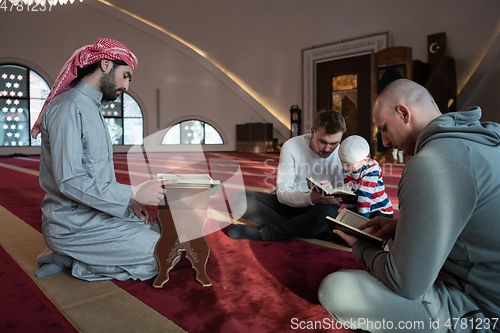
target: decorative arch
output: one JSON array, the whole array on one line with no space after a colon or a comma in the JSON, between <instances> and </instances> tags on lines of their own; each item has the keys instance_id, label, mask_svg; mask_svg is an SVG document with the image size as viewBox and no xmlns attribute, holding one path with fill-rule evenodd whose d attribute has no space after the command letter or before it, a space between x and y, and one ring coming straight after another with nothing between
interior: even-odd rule
<instances>
[{"instance_id":1,"label":"decorative arch","mask_svg":"<svg viewBox=\"0 0 500 333\"><path fill-rule=\"evenodd\" d=\"M106 122L113 145L131 145L142 144L144 139L144 119L142 109L137 100L129 93L125 92L119 96L116 100L109 103L106 108L101 109L101 112Z\"/></svg>"},{"instance_id":2,"label":"decorative arch","mask_svg":"<svg viewBox=\"0 0 500 333\"><path fill-rule=\"evenodd\" d=\"M17 62L0 62L0 146L8 146L12 147L21 146L40 146L41 142L40 136L36 139L32 139L29 133L32 126L36 120L51 89L48 82L41 74L30 66L16 61Z\"/></svg>"},{"instance_id":3,"label":"decorative arch","mask_svg":"<svg viewBox=\"0 0 500 333\"><path fill-rule=\"evenodd\" d=\"M225 144L222 136L216 128L211 124L203 120L197 119L186 119L176 123L168 129L162 139L161 144L164 145L197 144Z\"/></svg>"}]
</instances>

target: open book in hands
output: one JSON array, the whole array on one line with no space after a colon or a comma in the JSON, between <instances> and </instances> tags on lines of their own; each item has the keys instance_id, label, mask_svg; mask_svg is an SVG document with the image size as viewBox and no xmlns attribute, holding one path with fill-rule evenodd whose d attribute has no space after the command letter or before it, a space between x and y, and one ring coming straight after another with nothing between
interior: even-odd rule
<instances>
[{"instance_id":1,"label":"open book in hands","mask_svg":"<svg viewBox=\"0 0 500 333\"><path fill-rule=\"evenodd\" d=\"M342 203L347 204L357 204L357 196L352 192L352 188L348 186L334 188L333 190L328 190L321 184L317 181L310 177L306 178L308 186L312 191L313 188L320 193L326 196L332 196L337 197L342 199Z\"/></svg>"},{"instance_id":2,"label":"open book in hands","mask_svg":"<svg viewBox=\"0 0 500 333\"><path fill-rule=\"evenodd\" d=\"M369 220L369 219L351 211L347 209L343 209L335 219L329 216L325 217L334 224L334 228L338 229L347 234L355 236L361 239L366 240L372 242L381 246L385 243L382 238L369 234L368 229L361 230L357 228Z\"/></svg>"},{"instance_id":3,"label":"open book in hands","mask_svg":"<svg viewBox=\"0 0 500 333\"><path fill-rule=\"evenodd\" d=\"M211 187L211 197L214 197L221 185L219 180L213 180L209 174L170 174L158 173L157 176L158 179L169 180L177 180L177 183L162 185L165 187L183 187L187 188L189 187L193 188L200 187Z\"/></svg>"}]
</instances>

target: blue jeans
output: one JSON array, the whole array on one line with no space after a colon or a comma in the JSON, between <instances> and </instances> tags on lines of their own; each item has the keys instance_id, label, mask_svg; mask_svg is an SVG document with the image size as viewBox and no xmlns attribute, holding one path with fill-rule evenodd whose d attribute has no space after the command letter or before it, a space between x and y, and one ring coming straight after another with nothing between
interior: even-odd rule
<instances>
[{"instance_id":1,"label":"blue jeans","mask_svg":"<svg viewBox=\"0 0 500 333\"><path fill-rule=\"evenodd\" d=\"M231 204L232 209L247 221L261 227L261 235L264 241L281 241L296 237L309 238L315 238L331 240L332 234L325 220L326 216L337 217L339 207L334 205L328 204L316 205L298 208L288 206L279 202L276 195L253 191L242 191L236 193L233 197Z\"/></svg>"}]
</instances>

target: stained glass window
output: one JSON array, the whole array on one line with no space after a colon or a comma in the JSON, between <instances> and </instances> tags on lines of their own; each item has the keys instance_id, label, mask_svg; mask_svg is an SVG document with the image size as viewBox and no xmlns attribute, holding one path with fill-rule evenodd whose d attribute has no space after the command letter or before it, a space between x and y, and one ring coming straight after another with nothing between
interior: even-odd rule
<instances>
[{"instance_id":1,"label":"stained glass window","mask_svg":"<svg viewBox=\"0 0 500 333\"><path fill-rule=\"evenodd\" d=\"M29 134L30 129L36 120L47 97L50 91L47 81L34 71L24 66L11 64L0 65L0 146L39 146L41 142L40 134L37 139L32 139Z\"/></svg>"},{"instance_id":2,"label":"stained glass window","mask_svg":"<svg viewBox=\"0 0 500 333\"><path fill-rule=\"evenodd\" d=\"M162 144L168 145L183 144L223 144L222 138L218 131L210 124L196 119L186 120L174 125L167 131L162 140Z\"/></svg>"},{"instance_id":3,"label":"stained glass window","mask_svg":"<svg viewBox=\"0 0 500 333\"><path fill-rule=\"evenodd\" d=\"M124 93L118 97L115 101L110 102L106 108L101 110L101 112L105 119L110 134L111 140L113 145L134 145L143 143L143 116L141 108L135 99L129 93Z\"/></svg>"}]
</instances>

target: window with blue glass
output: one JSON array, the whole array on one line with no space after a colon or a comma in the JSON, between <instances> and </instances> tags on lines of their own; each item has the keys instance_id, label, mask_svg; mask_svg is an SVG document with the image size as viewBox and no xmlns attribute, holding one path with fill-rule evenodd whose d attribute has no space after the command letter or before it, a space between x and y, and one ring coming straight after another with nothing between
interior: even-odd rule
<instances>
[{"instance_id":1,"label":"window with blue glass","mask_svg":"<svg viewBox=\"0 0 500 333\"><path fill-rule=\"evenodd\" d=\"M194 119L185 120L174 125L166 132L162 140L162 144L168 145L185 144L223 144L223 140L220 134L213 126L206 122Z\"/></svg>"},{"instance_id":2,"label":"window with blue glass","mask_svg":"<svg viewBox=\"0 0 500 333\"><path fill-rule=\"evenodd\" d=\"M40 146L40 134L37 139L32 139L29 134L31 126L34 124L50 91L50 87L46 80L40 75L28 67L16 64L0 64L0 146Z\"/></svg>"}]
</instances>

